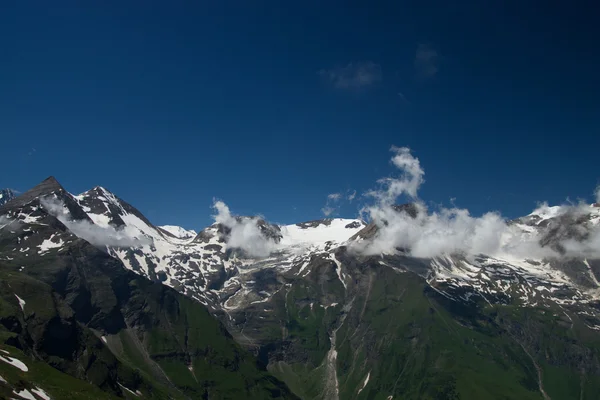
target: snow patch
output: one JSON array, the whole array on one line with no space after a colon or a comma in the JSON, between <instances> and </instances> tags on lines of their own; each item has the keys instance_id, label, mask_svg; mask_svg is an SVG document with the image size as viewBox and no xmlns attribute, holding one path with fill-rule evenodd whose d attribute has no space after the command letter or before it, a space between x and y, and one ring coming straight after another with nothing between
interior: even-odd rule
<instances>
[{"instance_id":1,"label":"snow patch","mask_svg":"<svg viewBox=\"0 0 600 400\"><path fill-rule=\"evenodd\" d=\"M50 396L42 389L38 387L35 387L37 388L30 390L44 400L51 400Z\"/></svg>"},{"instance_id":2,"label":"snow patch","mask_svg":"<svg viewBox=\"0 0 600 400\"><path fill-rule=\"evenodd\" d=\"M37 400L35 396L30 392L26 389L25 389L21 391L14 390L13 393L22 398L28 400Z\"/></svg>"},{"instance_id":3,"label":"snow patch","mask_svg":"<svg viewBox=\"0 0 600 400\"><path fill-rule=\"evenodd\" d=\"M357 395L361 393L361 391L365 388L369 381L370 375L370 370L366 377L361 388L358 390Z\"/></svg>"},{"instance_id":4,"label":"snow patch","mask_svg":"<svg viewBox=\"0 0 600 400\"><path fill-rule=\"evenodd\" d=\"M38 254L42 254L54 248L58 248L63 247L64 243L62 239L58 239L58 242L51 241L55 235L54 234L48 239L46 239L38 246L39 248Z\"/></svg>"},{"instance_id":5,"label":"snow patch","mask_svg":"<svg viewBox=\"0 0 600 400\"><path fill-rule=\"evenodd\" d=\"M363 222L355 219L346 219L339 218L331 220L330 225L320 224L315 227L304 228L297 225L286 225L281 227L282 238L279 244L283 247L304 247L321 246L328 242L343 243L359 231L364 228ZM358 228L347 228L345 227L358 221Z\"/></svg>"},{"instance_id":6,"label":"snow patch","mask_svg":"<svg viewBox=\"0 0 600 400\"><path fill-rule=\"evenodd\" d=\"M119 386L126 391L137 397L138 397L141 395L136 392L135 392L119 383L118 384Z\"/></svg>"},{"instance_id":7,"label":"snow patch","mask_svg":"<svg viewBox=\"0 0 600 400\"><path fill-rule=\"evenodd\" d=\"M345 275L342 270L342 266L340 261L337 260L334 253L330 253L330 258L336 265L336 271L339 279L343 285L345 290L346 288L347 290L347 285L345 281Z\"/></svg>"},{"instance_id":8,"label":"snow patch","mask_svg":"<svg viewBox=\"0 0 600 400\"><path fill-rule=\"evenodd\" d=\"M0 356L0 361L2 361L11 365L19 369L24 372L28 372L28 368L24 363L17 359L11 357L5 356Z\"/></svg>"},{"instance_id":9,"label":"snow patch","mask_svg":"<svg viewBox=\"0 0 600 400\"><path fill-rule=\"evenodd\" d=\"M14 294L17 299L22 310L23 311L24 311L24 307L26 304L26 302L18 296L19 295Z\"/></svg>"}]
</instances>

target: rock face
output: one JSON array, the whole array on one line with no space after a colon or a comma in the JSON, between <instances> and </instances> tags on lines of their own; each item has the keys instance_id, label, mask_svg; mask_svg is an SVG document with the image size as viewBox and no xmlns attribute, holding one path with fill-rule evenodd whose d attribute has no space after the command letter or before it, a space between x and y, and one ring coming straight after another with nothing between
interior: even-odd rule
<instances>
[{"instance_id":1,"label":"rock face","mask_svg":"<svg viewBox=\"0 0 600 400\"><path fill-rule=\"evenodd\" d=\"M0 229L0 262L4 270L50 285L67 310L61 320L72 318L95 335L106 338L111 351L131 341L145 350L136 360L144 360L141 370L169 389L161 370L177 388L186 387L194 396L211 387L210 398L216 398L216 386L210 386L212 368L193 360L214 354L211 349L241 344L301 399L544 399L595 399L600 383L600 261L585 255L549 258L500 258L484 255L450 254L432 258L411 258L409 249L399 249L392 254L365 256L356 251L355 244L375 238L378 226L353 219L329 219L279 226L251 217L237 217L236 222L255 224L261 236L253 239L267 242L272 250L268 257L253 257L231 243L231 228L215 223L192 237L152 225L139 211L102 187L73 197L55 182L45 183L52 190L35 188L37 195L15 200L1 214L18 223L19 230ZM508 223L517 230L540 233L542 245L565 255L564 242L586 240L600 220L600 209L589 206L569 215L551 207ZM35 199L49 194L61 200L73 219L109 231L137 241L135 246L122 242L91 246L89 241L98 237L81 238L49 213ZM245 383L258 382L258 396L291 396L277 380L238 361L249 357L238 348L235 357L208 361L243 376ZM190 350L194 318L210 322L226 341L216 346L211 339ZM44 359L46 355L16 333L12 342ZM420 209L414 204L395 206L395 211L417 218ZM13 332L26 330L17 314L3 322ZM188 309L207 310L223 324L216 324L208 314L186 314ZM61 370L73 374L72 365L80 361L65 361ZM173 368L173 375L167 371L180 361L192 369ZM101 274L93 288L88 285L94 274ZM68 327L60 330L64 336L76 335ZM144 392L143 374L135 387ZM17 298L11 303L18 312ZM59 348L65 354L75 352Z\"/></svg>"}]
</instances>

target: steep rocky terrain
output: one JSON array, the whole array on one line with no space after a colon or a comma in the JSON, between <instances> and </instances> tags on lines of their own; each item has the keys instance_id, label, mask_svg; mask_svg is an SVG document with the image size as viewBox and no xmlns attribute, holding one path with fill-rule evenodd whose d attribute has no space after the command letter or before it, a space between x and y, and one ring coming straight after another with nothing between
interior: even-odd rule
<instances>
[{"instance_id":1,"label":"steep rocky terrain","mask_svg":"<svg viewBox=\"0 0 600 400\"><path fill-rule=\"evenodd\" d=\"M93 232L91 221L76 201L51 177L35 188L3 206L0 211L4 218L0 231L0 341L4 355L0 360L0 397L17 396L24 390L34 393L39 387L52 399L128 397L194 399L198 398L225 399L250 398L294 398L283 383L269 375L256 359L236 344L223 325L213 318L204 306L166 286L151 281L124 268L122 262L72 233ZM72 219L64 223L47 212L43 205L46 198L59 200Z\"/></svg>"},{"instance_id":2,"label":"steep rocky terrain","mask_svg":"<svg viewBox=\"0 0 600 400\"><path fill-rule=\"evenodd\" d=\"M252 398L288 396L287 388L255 365L264 366L302 399L595 399L600 391L600 262L593 253L573 252L577 244L593 235L600 220L600 207L581 206L568 211L550 206L508 223L522 237L539 236L541 248L553 250L552 256L504 254L497 255L453 253L430 257L414 257L406 247L369 256L356 248L378 237L380 225L349 219L329 219L279 226L255 217L224 217L194 236L178 227L156 227L132 206L100 186L74 197L51 179L0 208L0 267L7 281L15 280L3 291L6 305L4 342L35 360L43 361L62 372L92 383L111 395L128 396L127 389L149 395L217 395L209 390L231 383L235 395L256 386ZM78 337L81 345L55 356L47 350L61 347L36 338L35 321L25 319L30 302L36 302L15 290L21 280L49 288L29 291L47 298L39 303L55 305L46 320L74 321L72 328L61 330L63 336ZM393 207L394 212L416 219L421 211L414 203ZM241 232L252 233L251 246L240 244L236 237ZM122 375L103 373L105 365L122 365ZM191 333L212 326L212 335ZM255 354L256 361L244 353L238 344ZM108 348L107 355L84 358ZM206 310L222 322L217 324Z\"/></svg>"}]
</instances>

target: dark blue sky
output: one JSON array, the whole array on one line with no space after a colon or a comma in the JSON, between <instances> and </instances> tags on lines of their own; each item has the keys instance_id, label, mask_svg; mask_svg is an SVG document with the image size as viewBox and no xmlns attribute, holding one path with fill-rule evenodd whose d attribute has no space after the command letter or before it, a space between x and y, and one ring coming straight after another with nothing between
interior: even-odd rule
<instances>
[{"instance_id":1,"label":"dark blue sky","mask_svg":"<svg viewBox=\"0 0 600 400\"><path fill-rule=\"evenodd\" d=\"M319 218L328 193L357 189L361 193L374 186L376 179L394 173L389 163L391 145L411 147L425 169L425 183L420 194L425 201L448 204L451 197L477 215L495 209L510 217L528 213L540 199L554 203L579 198L590 199L600 176L600 92L599 7L593 2L463 2L459 7L448 2L285 2L148 2L91 2L5 1L0 12L0 129L3 159L0 186L25 190L52 174L74 194L101 184L137 207L157 224L176 224L197 229L209 223L213 197L223 199L236 214L261 214L278 223ZM339 216L356 216L357 201L340 208Z\"/></svg>"}]
</instances>

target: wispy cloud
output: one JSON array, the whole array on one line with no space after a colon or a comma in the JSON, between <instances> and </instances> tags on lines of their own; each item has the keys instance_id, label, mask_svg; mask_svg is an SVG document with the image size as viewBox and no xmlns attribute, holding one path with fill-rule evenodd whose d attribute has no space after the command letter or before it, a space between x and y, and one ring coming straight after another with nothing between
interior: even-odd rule
<instances>
[{"instance_id":1,"label":"wispy cloud","mask_svg":"<svg viewBox=\"0 0 600 400\"><path fill-rule=\"evenodd\" d=\"M356 198L357 192L358 191L354 190L350 192L347 197L348 201L351 202Z\"/></svg>"},{"instance_id":2,"label":"wispy cloud","mask_svg":"<svg viewBox=\"0 0 600 400\"><path fill-rule=\"evenodd\" d=\"M337 212L339 208L339 204L338 204L340 200L343 196L342 193L337 192L339 193L332 193L327 196L327 200L325 205L321 210L324 216L328 217Z\"/></svg>"},{"instance_id":3,"label":"wispy cloud","mask_svg":"<svg viewBox=\"0 0 600 400\"><path fill-rule=\"evenodd\" d=\"M337 208L325 205L321 210L324 216L327 217L331 216L337 209Z\"/></svg>"},{"instance_id":4,"label":"wispy cloud","mask_svg":"<svg viewBox=\"0 0 600 400\"><path fill-rule=\"evenodd\" d=\"M334 201L338 201L342 196L342 194L340 193L332 193L327 196L328 200Z\"/></svg>"},{"instance_id":5,"label":"wispy cloud","mask_svg":"<svg viewBox=\"0 0 600 400\"><path fill-rule=\"evenodd\" d=\"M439 59L440 57L438 51L433 48L430 44L420 43L417 48L415 56L414 65L417 78L425 79L434 77L439 72Z\"/></svg>"},{"instance_id":6,"label":"wispy cloud","mask_svg":"<svg viewBox=\"0 0 600 400\"><path fill-rule=\"evenodd\" d=\"M336 88L346 90L355 90L369 87L382 80L382 71L380 65L370 61L360 62L350 63L343 67L338 67L330 69L323 69L319 71L319 75L331 83Z\"/></svg>"},{"instance_id":7,"label":"wispy cloud","mask_svg":"<svg viewBox=\"0 0 600 400\"><path fill-rule=\"evenodd\" d=\"M86 220L73 220L68 209L62 202L50 197L47 197L40 200L42 207L51 215L58 219L70 231L77 236L96 246L127 247L139 247L153 243L151 239L145 236L135 229L131 227L117 228L110 226L106 227L102 227Z\"/></svg>"},{"instance_id":8,"label":"wispy cloud","mask_svg":"<svg viewBox=\"0 0 600 400\"><path fill-rule=\"evenodd\" d=\"M277 243L265 236L261 231L258 225L258 219L254 218L237 218L232 215L228 206L223 201L215 201L213 207L217 213L213 217L216 223L221 224L229 229L230 233L226 238L226 244L232 248L239 248L251 256L258 257L266 257L277 248Z\"/></svg>"},{"instance_id":9,"label":"wispy cloud","mask_svg":"<svg viewBox=\"0 0 600 400\"><path fill-rule=\"evenodd\" d=\"M340 192L332 193L327 196L327 200L325 206L321 210L324 216L328 217L338 212L339 210L345 202L351 203L355 199L357 195L357 190L348 190L344 192Z\"/></svg>"},{"instance_id":10,"label":"wispy cloud","mask_svg":"<svg viewBox=\"0 0 600 400\"><path fill-rule=\"evenodd\" d=\"M600 205L600 185L598 185L595 190L594 195L595 193L595 199L596 203Z\"/></svg>"}]
</instances>

